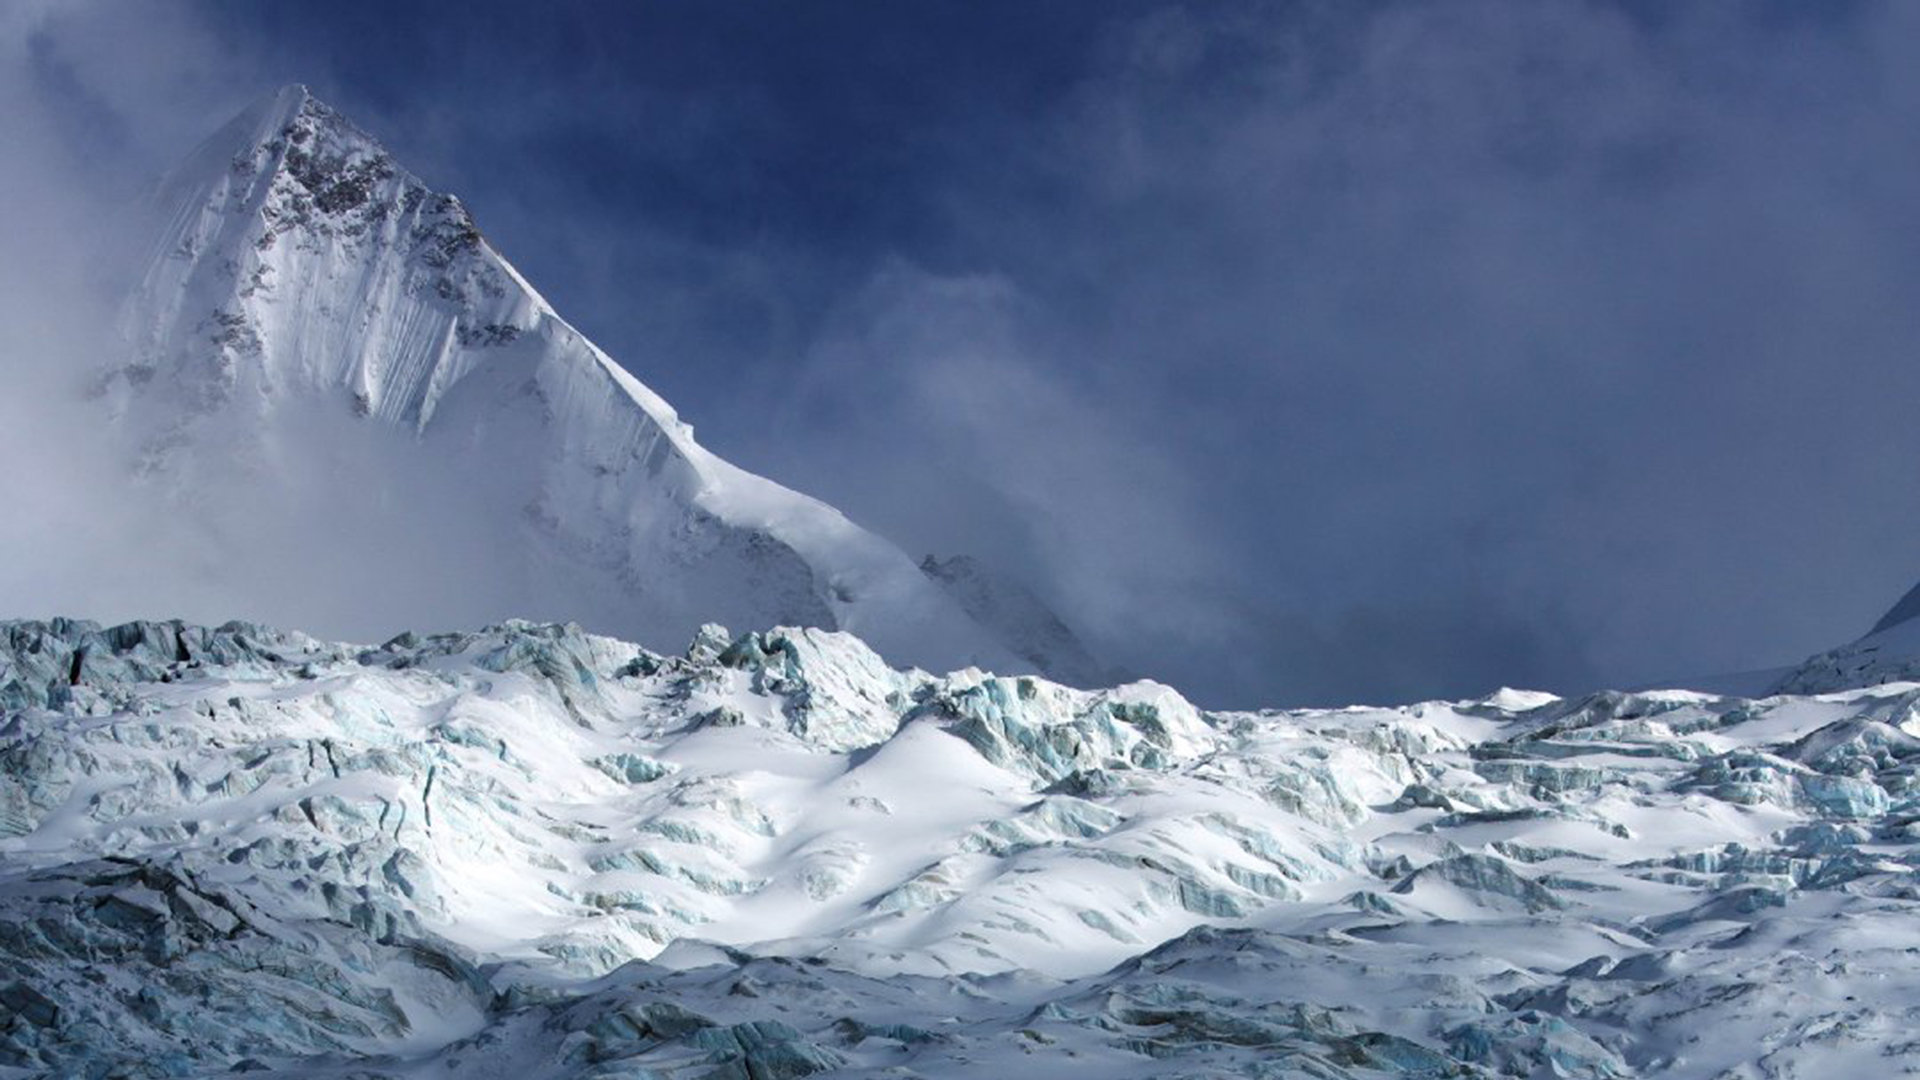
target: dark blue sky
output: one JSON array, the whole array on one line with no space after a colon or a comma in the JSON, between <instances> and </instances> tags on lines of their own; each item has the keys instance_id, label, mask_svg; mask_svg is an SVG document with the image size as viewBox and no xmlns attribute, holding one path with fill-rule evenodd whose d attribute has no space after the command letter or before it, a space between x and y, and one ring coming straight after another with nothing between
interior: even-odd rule
<instances>
[{"instance_id":1,"label":"dark blue sky","mask_svg":"<svg viewBox=\"0 0 1920 1080\"><path fill-rule=\"evenodd\" d=\"M573 321L675 404L716 451L841 507L914 551L972 552L1035 584L1111 658L1219 703L1303 703L1473 693L1504 683L1566 689L1782 663L1860 632L1920 574L1919 424L1920 356L1920 8L1907 4L1316 3L225 3L29 5L10 16L9 87L89 199L121 195L253 97L287 81L305 81L437 186L460 193L499 248Z\"/></svg>"}]
</instances>

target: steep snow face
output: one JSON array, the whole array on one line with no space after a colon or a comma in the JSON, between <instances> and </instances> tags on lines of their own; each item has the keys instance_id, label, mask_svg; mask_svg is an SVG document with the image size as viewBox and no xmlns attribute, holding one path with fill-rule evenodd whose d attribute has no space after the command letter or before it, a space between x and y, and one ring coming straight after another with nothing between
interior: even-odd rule
<instances>
[{"instance_id":1,"label":"steep snow face","mask_svg":"<svg viewBox=\"0 0 1920 1080\"><path fill-rule=\"evenodd\" d=\"M289 87L245 112L200 148L164 187L162 238L125 320L133 357L100 385L148 483L205 533L209 574L242 579L249 610L268 616L340 622L338 598L351 595L360 625L398 626L423 618L474 622L510 614L562 615L646 641L684 640L705 619L855 630L898 661L939 666L1022 666L902 553L823 504L733 467L702 448L670 407L567 324L489 245L457 198L432 191L360 131L300 87Z\"/></svg>"},{"instance_id":2,"label":"steep snow face","mask_svg":"<svg viewBox=\"0 0 1920 1080\"><path fill-rule=\"evenodd\" d=\"M710 625L677 657L563 627L523 623L356 648L249 625L55 623L0 626L0 1075L223 1075L238 1068L310 1077L1160 1076L1884 1076L1915 1054L1920 843L1920 684L1753 701L1674 691L1561 699L1523 692L1389 709L1210 714L1152 682L1087 692L1037 679L892 670L849 634L786 629L735 636Z\"/></svg>"}]
</instances>

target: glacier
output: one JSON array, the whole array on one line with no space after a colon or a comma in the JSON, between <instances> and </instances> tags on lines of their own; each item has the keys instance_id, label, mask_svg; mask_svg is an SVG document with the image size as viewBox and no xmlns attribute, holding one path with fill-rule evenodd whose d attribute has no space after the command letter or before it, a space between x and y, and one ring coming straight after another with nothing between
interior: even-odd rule
<instances>
[{"instance_id":1,"label":"glacier","mask_svg":"<svg viewBox=\"0 0 1920 1080\"><path fill-rule=\"evenodd\" d=\"M1669 690L1563 698L1521 691L1395 708L1212 713L1152 681L1084 691L1035 677L893 668L856 636L802 627L733 634L709 624L672 656L565 625L519 622L354 647L256 625L55 621L0 625L0 1076L618 1077L977 1076L1543 1077L1897 1075L1919 1064L1920 682L1751 699Z\"/></svg>"}]
</instances>

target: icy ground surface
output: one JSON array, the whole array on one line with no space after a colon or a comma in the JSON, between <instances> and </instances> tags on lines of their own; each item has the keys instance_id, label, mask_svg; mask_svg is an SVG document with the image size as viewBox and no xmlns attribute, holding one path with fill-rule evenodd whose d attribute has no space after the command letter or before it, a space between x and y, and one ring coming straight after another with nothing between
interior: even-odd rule
<instances>
[{"instance_id":1,"label":"icy ground surface","mask_svg":"<svg viewBox=\"0 0 1920 1080\"><path fill-rule=\"evenodd\" d=\"M1029 1077L1884 1077L1920 1073L1920 908L1916 908L1920 684L1746 700L1670 691L1564 700L1525 692L1394 709L1207 714L1151 682L1087 693L1028 678L894 671L855 637L818 631L702 632L682 656L663 656L566 627L522 623L355 648L248 625L55 623L0 623L0 1075L554 1078Z\"/></svg>"}]
</instances>

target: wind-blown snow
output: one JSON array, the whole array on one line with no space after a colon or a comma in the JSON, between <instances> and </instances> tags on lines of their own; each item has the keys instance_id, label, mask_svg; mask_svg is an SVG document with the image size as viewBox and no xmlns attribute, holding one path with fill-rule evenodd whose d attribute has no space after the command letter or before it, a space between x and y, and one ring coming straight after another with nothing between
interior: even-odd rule
<instances>
[{"instance_id":1,"label":"wind-blown snow","mask_svg":"<svg viewBox=\"0 0 1920 1080\"><path fill-rule=\"evenodd\" d=\"M1676 690L1562 699L1506 689L1484 700L1374 709L1209 714L1152 682L1085 692L1034 678L892 670L853 636L796 628L733 636L709 626L677 657L570 628L526 623L352 648L258 627L56 623L0 626L0 1062L24 1074L209 1075L244 1066L303 1076L1498 1076L1892 1075L1915 1060L1920 683L1753 701Z\"/></svg>"}]
</instances>

